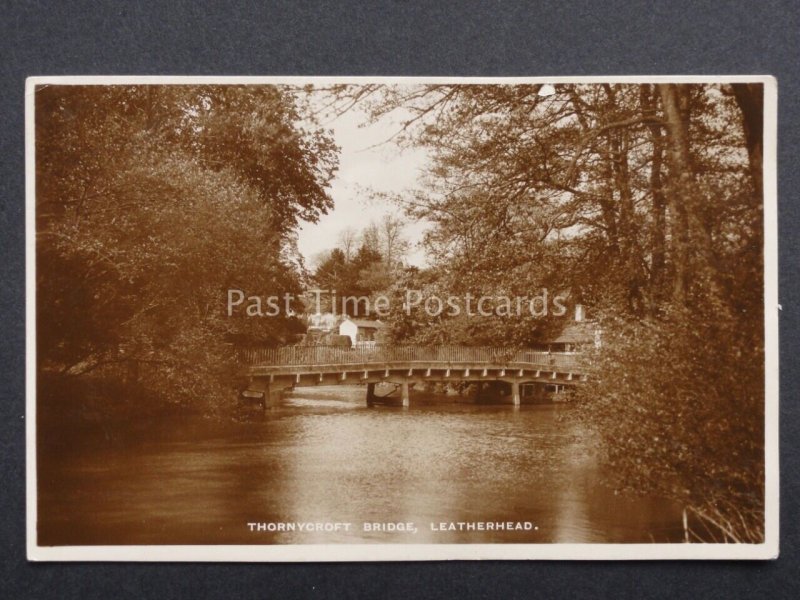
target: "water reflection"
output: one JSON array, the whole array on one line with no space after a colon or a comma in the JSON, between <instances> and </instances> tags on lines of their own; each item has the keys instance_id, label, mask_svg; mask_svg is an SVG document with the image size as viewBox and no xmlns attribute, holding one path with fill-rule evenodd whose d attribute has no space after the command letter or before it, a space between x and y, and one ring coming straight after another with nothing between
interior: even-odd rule
<instances>
[{"instance_id":1,"label":"water reflection","mask_svg":"<svg viewBox=\"0 0 800 600\"><path fill-rule=\"evenodd\" d=\"M222 423L197 420L162 422L141 430L40 437L39 526L40 544L216 544L402 542L428 543L615 542L680 541L681 535L678 509L661 500L617 496L608 487L593 455L593 441L570 420L568 405L503 406L458 404L424 405L405 410L392 407L365 408L363 388L298 389L281 407L271 409L258 423ZM351 522L350 532L249 531L248 523ZM510 522L534 523L531 531L433 531L430 524ZM417 533L364 531L363 523L415 523Z\"/></svg>"}]
</instances>

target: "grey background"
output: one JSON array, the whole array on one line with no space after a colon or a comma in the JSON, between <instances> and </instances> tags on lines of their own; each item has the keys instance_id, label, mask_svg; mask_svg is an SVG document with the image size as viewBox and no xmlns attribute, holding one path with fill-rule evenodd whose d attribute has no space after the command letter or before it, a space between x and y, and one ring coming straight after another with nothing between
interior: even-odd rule
<instances>
[{"instance_id":1,"label":"grey background","mask_svg":"<svg viewBox=\"0 0 800 600\"><path fill-rule=\"evenodd\" d=\"M799 3L791 0L712 2L675 0L657 3L627 1L471 2L250 2L240 3L175 0L169 3L5 2L0 6L1 81L0 90L0 242L4 256L0 264L0 314L2 318L0 406L0 596L25 598L322 597L525 597L569 592L570 597L621 596L650 597L794 597L797 593L798 499L797 329L798 181L795 156L798 150ZM774 74L779 80L780 251L781 349L781 559L771 562L528 563L524 562L294 565L30 564L25 561L24 466L24 200L23 86L25 76L59 74L230 74L477 75Z\"/></svg>"}]
</instances>

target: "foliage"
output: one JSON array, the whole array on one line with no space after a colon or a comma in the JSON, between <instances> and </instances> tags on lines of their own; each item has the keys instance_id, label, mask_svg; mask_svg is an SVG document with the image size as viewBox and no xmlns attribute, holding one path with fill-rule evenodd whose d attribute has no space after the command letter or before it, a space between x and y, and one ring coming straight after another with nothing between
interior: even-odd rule
<instances>
[{"instance_id":1,"label":"foliage","mask_svg":"<svg viewBox=\"0 0 800 600\"><path fill-rule=\"evenodd\" d=\"M581 413L597 432L623 487L661 493L685 503L695 515L708 515L721 529L738 529L725 539L757 539L763 530L763 383L762 88L757 85L677 85L665 84L558 84L548 94L538 85L452 85L340 86L330 91L344 108L357 101L377 120L395 113L403 122L394 140L428 149L432 162L423 192L397 199L409 216L431 222L425 241L432 263L423 273L410 273L406 282L429 290L492 295L530 293L543 287L589 306L603 330L603 344L595 360L597 376L576 394ZM498 323L496 319L429 318L420 311L392 315L392 331L397 338L429 343L493 339L537 341L553 331L530 322Z\"/></svg>"},{"instance_id":2,"label":"foliage","mask_svg":"<svg viewBox=\"0 0 800 600\"><path fill-rule=\"evenodd\" d=\"M231 380L234 353L231 341L281 341L300 326L290 318L257 319L226 315L228 289L253 290L262 295L299 292L301 275L292 231L300 219L314 220L332 205L325 188L336 166L335 147L321 130L300 128L300 102L287 90L269 86L51 86L36 90L38 355L42 369L76 376L117 364L130 364L149 390L167 393L172 399L214 405Z\"/></svg>"},{"instance_id":3,"label":"foliage","mask_svg":"<svg viewBox=\"0 0 800 600\"><path fill-rule=\"evenodd\" d=\"M604 455L621 488L633 493L662 495L680 502L692 511L715 516L715 520L705 524L712 536L720 533L723 519L731 519L736 523L732 531L744 541L758 542L763 539L764 441L764 400L763 351L754 332L742 327L738 319L724 318L707 307L699 306L692 310L677 310L661 318L632 321L618 318L603 321L603 347L594 352L589 383L575 391L580 417L602 437Z\"/></svg>"},{"instance_id":4,"label":"foliage","mask_svg":"<svg viewBox=\"0 0 800 600\"><path fill-rule=\"evenodd\" d=\"M504 314L501 308L503 296L510 298L530 298L533 287L525 287L525 280L517 280L510 288L500 289L480 278L462 279L435 269L409 268L400 274L388 291L390 314L385 320L392 341L407 344L438 345L502 345L528 347L556 336L563 325L563 319L550 312L545 316L532 315L529 304L524 303L518 316L516 312L517 307L512 299L511 314ZM478 311L477 300L483 297L490 298L482 308L488 313L495 311L491 316L483 316ZM437 298L445 304L441 314L435 314L439 308L438 301L431 300L429 311L425 301ZM451 297L453 306L458 306L458 313L447 303Z\"/></svg>"},{"instance_id":5,"label":"foliage","mask_svg":"<svg viewBox=\"0 0 800 600\"><path fill-rule=\"evenodd\" d=\"M397 218L389 216L381 224L371 223L358 234L355 230L346 230L341 237L339 246L334 248L324 256L313 273L313 283L321 290L326 290L326 294L320 293L320 311L332 311L333 291L338 301L335 309L337 313L344 312L351 316L368 316L365 302L349 302L342 306L341 298L360 298L369 299L372 307L375 296L389 288L402 270L404 260L408 245L403 236L402 225ZM355 251L356 243L360 238L360 244ZM311 306L312 310L316 310L317 306Z\"/></svg>"}]
</instances>

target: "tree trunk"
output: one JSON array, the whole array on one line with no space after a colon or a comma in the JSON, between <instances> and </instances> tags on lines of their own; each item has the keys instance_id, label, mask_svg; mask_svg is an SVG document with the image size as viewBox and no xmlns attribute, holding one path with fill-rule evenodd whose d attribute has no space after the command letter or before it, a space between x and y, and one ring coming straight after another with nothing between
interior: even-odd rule
<instances>
[{"instance_id":1,"label":"tree trunk","mask_svg":"<svg viewBox=\"0 0 800 600\"><path fill-rule=\"evenodd\" d=\"M671 228L674 250L675 276L673 282L673 300L679 304L686 304L690 278L696 281L704 290L703 295L716 302L721 298L717 272L715 268L711 236L702 216L701 198L695 189L695 179L690 152L689 131L689 87L685 85L657 84L664 114L667 133L667 148L670 169L669 204L673 219Z\"/></svg>"},{"instance_id":2,"label":"tree trunk","mask_svg":"<svg viewBox=\"0 0 800 600\"><path fill-rule=\"evenodd\" d=\"M635 223L635 215L633 197L630 182L629 147L627 130L609 132L609 145L614 184L619 198L619 207L617 213L620 257L619 266L622 272L629 309L633 314L640 314L642 309L640 265L636 241L637 233Z\"/></svg>"},{"instance_id":3,"label":"tree trunk","mask_svg":"<svg viewBox=\"0 0 800 600\"><path fill-rule=\"evenodd\" d=\"M672 84L657 84L666 121L671 183L668 201L670 212L670 220L673 272L672 300L677 304L685 304L687 283L689 268L689 229L687 205L687 191L691 184L692 177L688 149L688 127L684 121L679 107L676 86Z\"/></svg>"},{"instance_id":4,"label":"tree trunk","mask_svg":"<svg viewBox=\"0 0 800 600\"><path fill-rule=\"evenodd\" d=\"M651 261L651 267L649 289L650 310L654 312L658 310L664 298L664 286L666 258L666 233L667 229L666 214L667 201L664 194L662 178L664 147L664 138L661 125L651 121L648 126L651 135L652 155L650 170L649 186L652 198L650 247ZM656 115L656 106L657 102L652 87L648 84L640 86L640 100L643 116L652 120Z\"/></svg>"},{"instance_id":5,"label":"tree trunk","mask_svg":"<svg viewBox=\"0 0 800 600\"><path fill-rule=\"evenodd\" d=\"M745 84L732 84L734 96L742 114L745 137L748 153L750 171L755 191L756 197L760 202L763 198L763 83L751 83Z\"/></svg>"}]
</instances>

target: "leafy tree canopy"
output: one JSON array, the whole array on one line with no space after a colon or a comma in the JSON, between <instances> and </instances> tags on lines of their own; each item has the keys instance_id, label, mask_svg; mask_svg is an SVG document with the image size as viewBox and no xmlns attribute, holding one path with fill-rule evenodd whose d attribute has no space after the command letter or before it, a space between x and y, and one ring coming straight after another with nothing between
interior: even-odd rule
<instances>
[{"instance_id":1,"label":"leafy tree canopy","mask_svg":"<svg viewBox=\"0 0 800 600\"><path fill-rule=\"evenodd\" d=\"M50 86L37 89L36 106L38 340L41 365L74 374L121 362L145 365L158 390L201 399L232 367L231 339L280 342L300 327L291 317L257 319L226 315L227 289L240 289L262 295L300 292L302 262L296 249L294 230L301 220L314 221L333 205L325 189L337 167L337 150L329 135L307 118L302 96L294 90L272 86Z\"/></svg>"}]
</instances>

